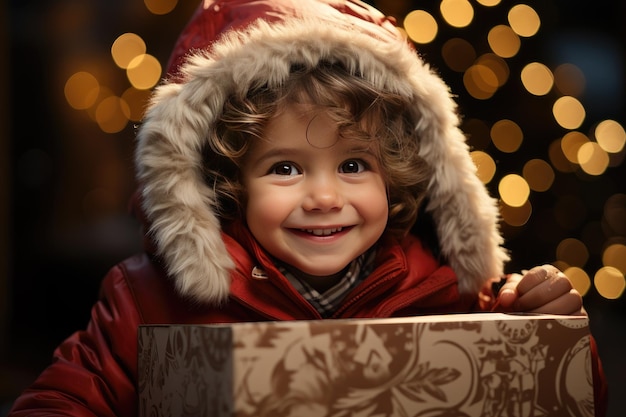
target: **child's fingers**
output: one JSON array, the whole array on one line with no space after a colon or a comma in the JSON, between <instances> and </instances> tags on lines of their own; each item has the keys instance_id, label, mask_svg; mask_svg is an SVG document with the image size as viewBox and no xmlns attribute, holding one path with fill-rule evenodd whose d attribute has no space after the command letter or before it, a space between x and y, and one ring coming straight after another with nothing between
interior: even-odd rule
<instances>
[{"instance_id":1,"label":"child's fingers","mask_svg":"<svg viewBox=\"0 0 626 417\"><path fill-rule=\"evenodd\" d=\"M519 288L522 284L523 280L519 284L518 289L519 297L515 302L514 309L521 311L530 311L549 305L554 301L570 293L573 289L570 281L565 277L553 276L543 280L533 287L524 293L520 293ZM558 313L553 311L554 314L562 314Z\"/></svg>"},{"instance_id":2,"label":"child's fingers","mask_svg":"<svg viewBox=\"0 0 626 417\"><path fill-rule=\"evenodd\" d=\"M535 309L528 310L528 312L535 313L545 313L563 315L584 315L586 314L583 308L582 297L574 288L567 293Z\"/></svg>"},{"instance_id":3,"label":"child's fingers","mask_svg":"<svg viewBox=\"0 0 626 417\"><path fill-rule=\"evenodd\" d=\"M532 290L533 288L558 279L563 279L569 283L569 281L566 276L555 267L551 265L545 265L533 268L525 273L523 277L519 282L516 289L518 294L522 296Z\"/></svg>"}]
</instances>

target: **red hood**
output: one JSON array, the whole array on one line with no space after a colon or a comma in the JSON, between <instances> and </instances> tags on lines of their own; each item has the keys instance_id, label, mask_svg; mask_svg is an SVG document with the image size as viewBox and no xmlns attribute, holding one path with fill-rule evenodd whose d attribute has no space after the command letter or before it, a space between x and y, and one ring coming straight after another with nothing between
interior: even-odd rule
<instances>
[{"instance_id":1,"label":"red hood","mask_svg":"<svg viewBox=\"0 0 626 417\"><path fill-rule=\"evenodd\" d=\"M225 32L231 30L239 30L249 25L258 19L262 19L268 22L284 20L285 17L330 16L338 12L352 16L364 22L369 22L385 28L391 32L395 32L395 19L391 17L386 17L376 9L362 2L335 0L316 0L312 1L292 0L241 0L219 1L204 0L199 6L179 37L174 47L167 66L167 75L177 81L179 69L189 54L195 51L208 49Z\"/></svg>"}]
</instances>

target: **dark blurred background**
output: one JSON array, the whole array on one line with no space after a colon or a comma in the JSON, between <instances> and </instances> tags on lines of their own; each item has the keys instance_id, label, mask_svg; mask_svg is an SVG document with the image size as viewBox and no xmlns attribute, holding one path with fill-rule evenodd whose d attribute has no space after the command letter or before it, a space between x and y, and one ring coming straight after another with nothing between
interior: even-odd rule
<instances>
[{"instance_id":1,"label":"dark blurred background","mask_svg":"<svg viewBox=\"0 0 626 417\"><path fill-rule=\"evenodd\" d=\"M49 362L54 347L75 330L85 326L103 274L118 261L140 250L139 228L127 212L127 203L134 189L132 153L136 126L153 82L156 61L165 68L170 48L197 5L195 1L157 0L11 0L2 4L0 123L0 417L14 398ZM610 417L622 417L626 390L626 297L623 293L626 256L626 170L623 127L626 123L625 77L626 1L539 0L522 2L530 8L514 8L522 1L474 0L378 0L374 4L402 24L424 58L443 76L457 96L470 144L492 194L502 199L503 231L513 255L508 272L544 263L555 263L571 277L584 296L610 385ZM138 75L121 67L113 45L123 52L136 49L156 59ZM431 41L425 28L434 20L437 30ZM513 183L503 179L513 173Z\"/></svg>"}]
</instances>

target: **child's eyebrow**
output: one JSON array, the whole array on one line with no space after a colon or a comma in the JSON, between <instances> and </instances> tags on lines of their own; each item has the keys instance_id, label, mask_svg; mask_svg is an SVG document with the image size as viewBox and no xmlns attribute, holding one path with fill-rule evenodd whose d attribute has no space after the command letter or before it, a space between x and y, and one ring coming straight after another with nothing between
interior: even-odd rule
<instances>
[{"instance_id":1,"label":"child's eyebrow","mask_svg":"<svg viewBox=\"0 0 626 417\"><path fill-rule=\"evenodd\" d=\"M279 158L283 158L283 157L287 158L295 156L301 153L297 149L277 147L273 147L264 151L258 155L254 156L253 161L257 163L261 163L266 160L270 159Z\"/></svg>"}]
</instances>

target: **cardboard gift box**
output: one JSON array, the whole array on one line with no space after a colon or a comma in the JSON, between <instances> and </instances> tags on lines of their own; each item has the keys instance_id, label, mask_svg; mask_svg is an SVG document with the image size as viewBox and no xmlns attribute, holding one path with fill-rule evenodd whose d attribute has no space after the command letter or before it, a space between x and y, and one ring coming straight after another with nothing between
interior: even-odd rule
<instances>
[{"instance_id":1,"label":"cardboard gift box","mask_svg":"<svg viewBox=\"0 0 626 417\"><path fill-rule=\"evenodd\" d=\"M184 325L140 326L139 331L139 384L140 416L161 416L314 417L446 416L450 417L473 416L594 416L594 410L588 317L479 313L387 319L361 319L243 323L224 325Z\"/></svg>"}]
</instances>

